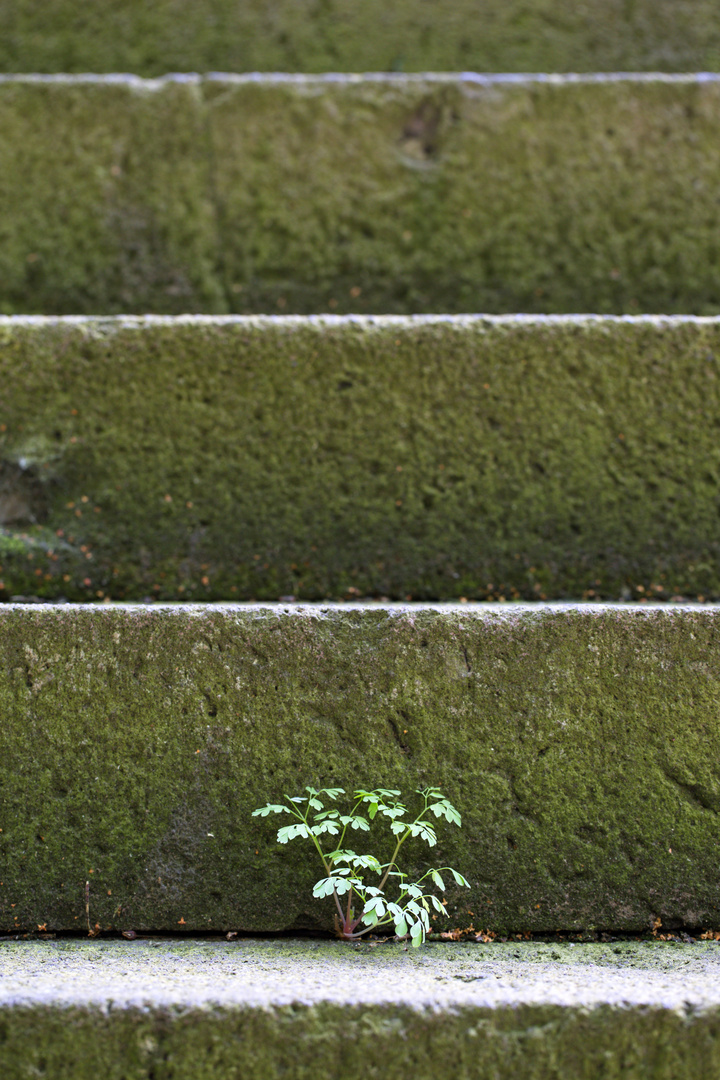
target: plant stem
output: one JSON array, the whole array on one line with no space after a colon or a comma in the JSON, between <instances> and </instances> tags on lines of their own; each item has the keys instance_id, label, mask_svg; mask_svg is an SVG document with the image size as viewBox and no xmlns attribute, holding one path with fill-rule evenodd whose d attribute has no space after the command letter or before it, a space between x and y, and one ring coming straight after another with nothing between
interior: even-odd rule
<instances>
[{"instance_id":1,"label":"plant stem","mask_svg":"<svg viewBox=\"0 0 720 1080\"><path fill-rule=\"evenodd\" d=\"M333 895L336 906L341 919L344 920L344 914L335 888L333 888Z\"/></svg>"},{"instance_id":2,"label":"plant stem","mask_svg":"<svg viewBox=\"0 0 720 1080\"><path fill-rule=\"evenodd\" d=\"M331 877L331 867L329 866L324 853L308 821L308 815L310 808L308 805L303 815L292 806L291 808L296 817L306 825L310 833L310 836L319 854L327 876ZM286 795L285 797L290 802L291 802Z\"/></svg>"},{"instance_id":3,"label":"plant stem","mask_svg":"<svg viewBox=\"0 0 720 1080\"><path fill-rule=\"evenodd\" d=\"M396 858L400 848L410 834L411 830L409 825L405 832L400 838L397 843L391 859L388 865L385 873L378 887L382 889L386 882L392 867L395 863ZM427 810L428 802L427 796L423 796L425 804L423 809L417 816L412 823L414 825L423 817Z\"/></svg>"},{"instance_id":4,"label":"plant stem","mask_svg":"<svg viewBox=\"0 0 720 1080\"><path fill-rule=\"evenodd\" d=\"M390 861L387 866L385 873L380 882L378 888L382 890L387 880L393 865L396 865L395 860L401 846L410 834L410 829L408 828L398 841Z\"/></svg>"},{"instance_id":5,"label":"plant stem","mask_svg":"<svg viewBox=\"0 0 720 1080\"><path fill-rule=\"evenodd\" d=\"M349 824L349 822L344 825L344 826L338 842L337 843L337 848L340 849L342 848L345 835L347 829ZM351 810L350 816L354 817L357 810L362 801L362 797L356 798L355 803Z\"/></svg>"}]
</instances>

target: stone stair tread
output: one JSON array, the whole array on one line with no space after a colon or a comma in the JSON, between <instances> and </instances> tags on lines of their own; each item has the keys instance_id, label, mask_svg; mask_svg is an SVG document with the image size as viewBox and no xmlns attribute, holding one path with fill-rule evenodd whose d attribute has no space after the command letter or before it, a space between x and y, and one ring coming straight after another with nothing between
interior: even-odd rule
<instances>
[{"instance_id":1,"label":"stone stair tread","mask_svg":"<svg viewBox=\"0 0 720 1080\"><path fill-rule=\"evenodd\" d=\"M202 941L69 941L5 943L0 953L0 1009L21 1006L57 1006L161 1008L201 1008L222 1007L263 1008L330 1003L346 1006L407 1005L414 1009L489 1008L550 1005L578 1008L601 1006L662 1008L682 1012L720 1008L720 943L675 944L646 941L616 944L554 943L499 943L476 945L428 942L417 950L401 943L364 943L357 945L329 941L240 939L232 942Z\"/></svg>"}]
</instances>

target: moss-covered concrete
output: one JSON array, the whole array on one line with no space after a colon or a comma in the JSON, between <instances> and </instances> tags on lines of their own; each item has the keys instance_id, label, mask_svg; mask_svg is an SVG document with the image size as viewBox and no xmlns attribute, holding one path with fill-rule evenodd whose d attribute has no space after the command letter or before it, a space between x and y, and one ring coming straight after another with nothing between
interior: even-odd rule
<instances>
[{"instance_id":1,"label":"moss-covered concrete","mask_svg":"<svg viewBox=\"0 0 720 1080\"><path fill-rule=\"evenodd\" d=\"M5 607L0 614L0 929L9 932L86 930L85 883L89 881L89 924L103 929L270 930L331 925L331 910L310 897L319 870L300 843L275 844L276 822L249 816L255 807L305 786L439 786L462 812L463 829L443 828L430 865L453 865L468 877L472 888L449 891L447 928L522 932L597 928L640 931L661 926L720 927L720 772L720 617L715 609L417 610L99 608ZM426 867L424 846L410 857Z\"/></svg>"},{"instance_id":2,"label":"moss-covered concrete","mask_svg":"<svg viewBox=\"0 0 720 1080\"><path fill-rule=\"evenodd\" d=\"M0 79L0 236L0 310L7 313L236 312L652 312L719 313L716 240L720 211L715 194L720 160L720 82L717 76L518 78L430 75L398 77L209 76L150 82L128 78Z\"/></svg>"},{"instance_id":3,"label":"moss-covered concrete","mask_svg":"<svg viewBox=\"0 0 720 1080\"><path fill-rule=\"evenodd\" d=\"M344 82L207 81L205 89L215 164L217 206L223 241L223 272L231 311L462 312L720 313L716 242L720 218L715 186L720 164L720 82L649 80L492 82L456 78Z\"/></svg>"},{"instance_id":4,"label":"moss-covered concrete","mask_svg":"<svg viewBox=\"0 0 720 1080\"><path fill-rule=\"evenodd\" d=\"M157 310L167 312L225 310L216 270L217 238L204 116L198 85L194 80L167 81L161 86L128 78L98 82L91 79L72 83L61 80L0 82L0 127L3 149L0 162L0 311L66 312L71 313Z\"/></svg>"},{"instance_id":5,"label":"moss-covered concrete","mask_svg":"<svg viewBox=\"0 0 720 1080\"><path fill-rule=\"evenodd\" d=\"M567 0L396 0L389 4L374 0L353 4L340 0L313 0L301 4L294 0L155 0L151 5L141 0L87 0L80 6L73 0L1 0L0 5L0 71L130 71L144 75L161 75L168 71L366 71L373 70L596 71L665 71L718 70L720 66L720 18L714 0L600 0L588 6Z\"/></svg>"},{"instance_id":6,"label":"moss-covered concrete","mask_svg":"<svg viewBox=\"0 0 720 1080\"><path fill-rule=\"evenodd\" d=\"M100 1075L110 1080L261 1080L278 1074L291 1080L379 1079L404 1080L410 1067L416 1080L434 1080L439 1075L461 1077L465 1080L517 1080L594 1080L694 1080L718 1076L717 1044L720 1033L718 1011L685 1017L669 1010L563 1010L560 1006L509 1008L490 1014L484 1010L421 1014L393 1006L371 1009L319 1005L272 1010L224 1010L179 1012L174 1010L17 1009L0 1018L4 1040L0 1047L0 1060L6 1080L27 1080L46 1071L55 1080L91 1080Z\"/></svg>"},{"instance_id":7,"label":"moss-covered concrete","mask_svg":"<svg viewBox=\"0 0 720 1080\"><path fill-rule=\"evenodd\" d=\"M420 599L720 597L718 394L719 320L472 319L462 320L150 319L64 320L0 320L0 599L19 595L74 599L317 599L365 595Z\"/></svg>"},{"instance_id":8,"label":"moss-covered concrete","mask_svg":"<svg viewBox=\"0 0 720 1080\"><path fill-rule=\"evenodd\" d=\"M159 942L10 944L0 953L0 1067L7 1080L49 1075L55 1080L237 1080L261 1080L280 1075L294 1080L379 1077L402 1080L410 1073L424 1080L445 1076L467 1080L595 1080L712 1080L720 1074L720 1009L718 1002L719 947L646 945L627 948L429 945L418 952L387 944L378 947L299 941L168 944Z\"/></svg>"}]
</instances>

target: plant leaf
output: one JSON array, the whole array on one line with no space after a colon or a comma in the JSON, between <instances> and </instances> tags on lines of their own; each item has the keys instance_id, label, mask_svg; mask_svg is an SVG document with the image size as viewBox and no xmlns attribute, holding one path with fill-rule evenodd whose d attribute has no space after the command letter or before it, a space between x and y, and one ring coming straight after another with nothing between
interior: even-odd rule
<instances>
[{"instance_id":1,"label":"plant leaf","mask_svg":"<svg viewBox=\"0 0 720 1080\"><path fill-rule=\"evenodd\" d=\"M469 883L465 877L454 869L449 868L454 877L456 883L462 886L470 887Z\"/></svg>"},{"instance_id":2,"label":"plant leaf","mask_svg":"<svg viewBox=\"0 0 720 1080\"><path fill-rule=\"evenodd\" d=\"M313 889L313 894L316 898L320 898L332 895L334 890L339 896L348 892L352 886L352 882L340 877L331 876L322 879L316 883Z\"/></svg>"},{"instance_id":3,"label":"plant leaf","mask_svg":"<svg viewBox=\"0 0 720 1080\"><path fill-rule=\"evenodd\" d=\"M445 886L443 878L437 870L431 870L431 876L434 883L443 891L445 891Z\"/></svg>"},{"instance_id":4,"label":"plant leaf","mask_svg":"<svg viewBox=\"0 0 720 1080\"><path fill-rule=\"evenodd\" d=\"M420 837L427 842L430 847L435 846L437 842L437 837L434 829L430 826L423 823L419 831Z\"/></svg>"},{"instance_id":5,"label":"plant leaf","mask_svg":"<svg viewBox=\"0 0 720 1080\"><path fill-rule=\"evenodd\" d=\"M361 868L370 869L380 874L382 868L374 855L356 855L353 853L348 853L347 856L343 856L335 861L345 861L356 868Z\"/></svg>"},{"instance_id":6,"label":"plant leaf","mask_svg":"<svg viewBox=\"0 0 720 1080\"><path fill-rule=\"evenodd\" d=\"M405 918L401 915L395 919L395 932L398 937L405 937L408 933L408 926Z\"/></svg>"},{"instance_id":7,"label":"plant leaf","mask_svg":"<svg viewBox=\"0 0 720 1080\"><path fill-rule=\"evenodd\" d=\"M335 835L339 833L339 828L335 821L329 820L325 820L318 824L311 827L311 831L313 835L318 836L328 832L331 835Z\"/></svg>"},{"instance_id":8,"label":"plant leaf","mask_svg":"<svg viewBox=\"0 0 720 1080\"><path fill-rule=\"evenodd\" d=\"M337 849L329 854L328 853L327 858L336 860L353 857L355 856L355 852L350 849Z\"/></svg>"},{"instance_id":9,"label":"plant leaf","mask_svg":"<svg viewBox=\"0 0 720 1080\"><path fill-rule=\"evenodd\" d=\"M260 816L264 817L269 815L271 813L291 812L287 806L276 804L267 804L267 805L252 812L252 816Z\"/></svg>"},{"instance_id":10,"label":"plant leaf","mask_svg":"<svg viewBox=\"0 0 720 1080\"><path fill-rule=\"evenodd\" d=\"M332 894L334 887L333 878L324 878L314 884L313 895L316 898L321 898Z\"/></svg>"},{"instance_id":11,"label":"plant leaf","mask_svg":"<svg viewBox=\"0 0 720 1080\"><path fill-rule=\"evenodd\" d=\"M382 896L374 896L366 902L364 910L367 912L374 910L379 918L382 918L386 912L385 904Z\"/></svg>"},{"instance_id":12,"label":"plant leaf","mask_svg":"<svg viewBox=\"0 0 720 1080\"><path fill-rule=\"evenodd\" d=\"M279 843L284 844L299 836L304 837L310 837L310 832L309 827L303 823L299 822L295 824L281 828L278 832L277 839Z\"/></svg>"}]
</instances>

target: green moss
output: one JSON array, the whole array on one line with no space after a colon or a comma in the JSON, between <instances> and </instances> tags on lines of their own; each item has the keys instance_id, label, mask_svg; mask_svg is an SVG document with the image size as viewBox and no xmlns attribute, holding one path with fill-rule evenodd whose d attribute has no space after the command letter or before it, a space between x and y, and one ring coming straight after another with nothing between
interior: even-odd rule
<instances>
[{"instance_id":1,"label":"green moss","mask_svg":"<svg viewBox=\"0 0 720 1080\"><path fill-rule=\"evenodd\" d=\"M6 322L0 326L0 461L0 517L14 492L15 516L0 533L2 597L256 599L382 596L397 598L719 597L720 571L717 517L720 323L691 321L604 322L600 320L401 323L240 320L234 322L121 320Z\"/></svg>"},{"instance_id":2,"label":"green moss","mask_svg":"<svg viewBox=\"0 0 720 1080\"><path fill-rule=\"evenodd\" d=\"M674 82L655 80L478 82L453 76L414 79L300 80L203 79L164 82L0 82L0 116L5 148L0 163L0 311L11 312L344 312L678 312L708 314L720 312L716 267L719 82L692 77Z\"/></svg>"},{"instance_id":3,"label":"green moss","mask_svg":"<svg viewBox=\"0 0 720 1080\"><path fill-rule=\"evenodd\" d=\"M413 82L316 84L207 82L205 89L215 161L217 206L223 239L223 270L229 302L236 311L484 312L719 313L714 240L719 216L712 186L720 164L717 123L720 82L646 82L481 84L427 79Z\"/></svg>"},{"instance_id":4,"label":"green moss","mask_svg":"<svg viewBox=\"0 0 720 1080\"><path fill-rule=\"evenodd\" d=\"M284 613L277 611L71 609L5 608L0 615L0 863L0 929L84 929L86 880L90 882L90 921L104 929L270 930L331 925L331 909L311 900L318 869L298 842L278 848L272 823L249 815L253 808L305 785L441 787L463 814L463 828L443 830L432 863L456 866L470 879L472 889L449 892L450 925L518 931L650 929L658 916L665 926L720 926L720 895L717 889L720 733L720 658L717 615L712 611L573 611L496 614L367 611Z\"/></svg>"},{"instance_id":5,"label":"green moss","mask_svg":"<svg viewBox=\"0 0 720 1080\"><path fill-rule=\"evenodd\" d=\"M166 83L160 90L150 83L126 81L104 83L33 82L0 84L0 122L5 150L0 160L0 214L3 242L0 248L0 310L77 313L90 312L224 310L224 304L215 273L215 221L210 192L203 111L196 83Z\"/></svg>"},{"instance_id":6,"label":"green moss","mask_svg":"<svg viewBox=\"0 0 720 1080\"><path fill-rule=\"evenodd\" d=\"M330 1080L340 1075L351 1080L380 1076L395 1080L406 1077L410 1066L418 1080L450 1075L476 1080L492 1075L497 1080L510 1080L520 1074L530 1080L583 1080L600 1075L609 1080L688 1080L717 1074L720 1021L715 1010L686 1018L668 1010L637 1010L607 1007L564 1010L559 1006L458 1010L452 1013L417 1012L398 1006L341 1008L333 1005L293 1006L268 1010L195 1010L182 1013L166 1010L13 1009L0 1014L4 1040L0 1053L6 1080L21 1080L47 1070L56 1080L89 1080L98 1075L117 1080L233 1080L239 1075L254 1080L280 1074L291 1080Z\"/></svg>"},{"instance_id":7,"label":"green moss","mask_svg":"<svg viewBox=\"0 0 720 1080\"><path fill-rule=\"evenodd\" d=\"M151 6L141 0L116 0L111 6L92 0L79 7L73 0L3 0L0 4L0 71L130 71L147 76L185 70L268 71L480 70L485 71L665 71L718 70L720 59L720 20L713 0L602 0L588 7L569 0L461 0L427 3L411 0L395 0L392 5L372 0L351 6L339 0L315 0L299 5L291 0L206 0L201 6L191 0L156 0Z\"/></svg>"}]
</instances>

